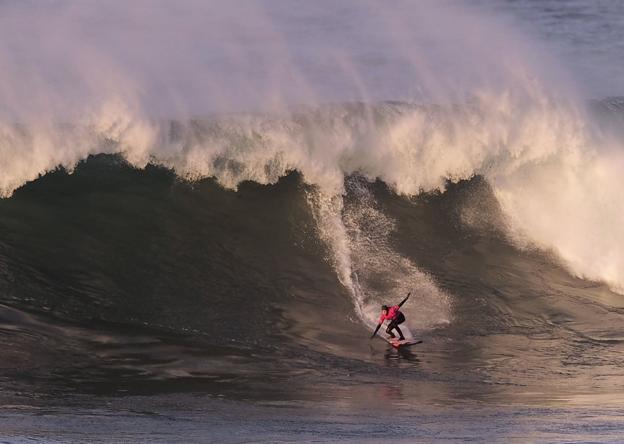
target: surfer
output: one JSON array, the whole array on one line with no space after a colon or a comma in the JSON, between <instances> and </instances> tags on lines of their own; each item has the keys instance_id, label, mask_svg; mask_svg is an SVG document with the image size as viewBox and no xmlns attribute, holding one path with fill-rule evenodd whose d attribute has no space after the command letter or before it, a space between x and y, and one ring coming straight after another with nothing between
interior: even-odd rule
<instances>
[{"instance_id":1,"label":"surfer","mask_svg":"<svg viewBox=\"0 0 624 444\"><path fill-rule=\"evenodd\" d=\"M386 330L392 339L397 338L391 330L396 330L399 335L399 340L402 341L405 339L399 325L405 321L405 315L399 310L408 299L411 293L411 291L398 305L392 306L382 305L381 310L381 315L377 327L371 336L371 340L375 336L385 320L389 320L390 322Z\"/></svg>"}]
</instances>

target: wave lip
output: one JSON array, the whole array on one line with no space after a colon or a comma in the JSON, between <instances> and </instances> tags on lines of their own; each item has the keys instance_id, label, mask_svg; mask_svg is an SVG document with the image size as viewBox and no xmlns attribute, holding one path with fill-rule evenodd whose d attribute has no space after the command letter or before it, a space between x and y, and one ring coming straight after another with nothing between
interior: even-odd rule
<instances>
[{"instance_id":1,"label":"wave lip","mask_svg":"<svg viewBox=\"0 0 624 444\"><path fill-rule=\"evenodd\" d=\"M187 122L135 122L118 112L112 121L94 126L51 126L41 133L35 128L13 126L4 132L5 144L13 154L4 157L3 193L10 194L15 187L60 164L71 170L80 159L92 152L121 153L135 166L142 167L151 163L171 168L181 177L191 180L213 177L226 188L235 188L245 180L269 185L292 171L299 171L307 183L316 187L330 199L338 199L349 191L344 188L345 177L356 174L370 180L381 179L399 194L411 195L445 189L448 180L457 181L481 174L490 182L520 246L530 243L555 251L576 275L608 283L615 291L622 291L621 263L624 259L616 247L624 236L620 222L624 216L615 196L608 191L618 189L621 180L617 172L623 164L621 142L590 123L593 118L569 106L548 101L525 104L513 97L483 97L459 106L419 106L403 103L351 104L314 108L307 107L295 112L278 114L240 114Z\"/></svg>"}]
</instances>

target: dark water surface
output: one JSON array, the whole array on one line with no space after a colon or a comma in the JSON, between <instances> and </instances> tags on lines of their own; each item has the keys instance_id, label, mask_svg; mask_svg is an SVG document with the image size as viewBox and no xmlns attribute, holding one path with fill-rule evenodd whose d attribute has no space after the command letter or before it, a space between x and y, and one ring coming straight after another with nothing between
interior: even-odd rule
<instances>
[{"instance_id":1,"label":"dark water surface","mask_svg":"<svg viewBox=\"0 0 624 444\"><path fill-rule=\"evenodd\" d=\"M495 408L475 405L440 408L436 406L414 409L395 408L390 412L375 408L350 408L316 403L310 406L301 403L296 407L287 404L261 405L178 395L163 399L137 397L108 399L102 398L100 407L78 409L74 407L35 409L18 406L7 406L0 417L3 438L8 442L159 442L274 442L278 443L299 442L376 442L390 440L394 442L550 442L554 443L575 442L621 442L622 408L592 408L590 413L583 406L562 408L546 406L527 408L504 406Z\"/></svg>"}]
</instances>

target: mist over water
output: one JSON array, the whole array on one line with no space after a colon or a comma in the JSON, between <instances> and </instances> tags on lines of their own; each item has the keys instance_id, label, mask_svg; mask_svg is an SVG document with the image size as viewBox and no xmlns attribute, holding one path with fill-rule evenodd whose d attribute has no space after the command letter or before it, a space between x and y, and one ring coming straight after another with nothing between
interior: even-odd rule
<instances>
[{"instance_id":1,"label":"mist over water","mask_svg":"<svg viewBox=\"0 0 624 444\"><path fill-rule=\"evenodd\" d=\"M623 17L624 5L620 2L608 0L597 0L590 5L582 0L529 0L523 1L488 0L480 2L472 2L472 6L482 6L485 11L495 11L514 17L523 29L523 34L534 36L553 58L567 71L571 72L583 94L587 97L621 96L624 92L623 64L619 56L622 52L624 37Z\"/></svg>"},{"instance_id":2,"label":"mist over water","mask_svg":"<svg viewBox=\"0 0 624 444\"><path fill-rule=\"evenodd\" d=\"M271 110L289 105L389 100L456 102L481 90L499 92L513 88L523 95L539 88L539 77L553 72L560 88L564 78L546 56L514 34L510 23L461 6L459 2L393 2L392 8L377 1L347 1L336 7L332 2L279 1L267 2L190 2L80 2L62 1L45 3L7 2L3 4L3 57L10 62L3 76L2 112L17 121L46 117L77 119L98 111L108 103L118 100L139 116L176 118L234 111Z\"/></svg>"}]
</instances>

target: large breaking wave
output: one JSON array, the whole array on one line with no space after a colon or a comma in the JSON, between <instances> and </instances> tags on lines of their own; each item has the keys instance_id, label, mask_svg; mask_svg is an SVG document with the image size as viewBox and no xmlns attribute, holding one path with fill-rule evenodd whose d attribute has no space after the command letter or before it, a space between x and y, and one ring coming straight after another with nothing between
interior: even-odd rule
<instances>
[{"instance_id":1,"label":"large breaking wave","mask_svg":"<svg viewBox=\"0 0 624 444\"><path fill-rule=\"evenodd\" d=\"M121 153L131 164L141 168L149 163L169 167L180 177L192 181L213 176L223 187L235 189L243 180L265 184L274 183L292 171L298 171L320 196L310 200L317 208L322 232L333 223L332 234L324 237L331 245L341 280L348 285L352 258L347 260L338 232L349 230L350 216L342 201L345 191L345 177L356 174L370 181L381 180L398 194L411 195L444 190L447 182L469 179L477 174L487 179L503 209L509 229L520 247L534 245L554 251L576 275L608 283L622 292L624 260L620 247L624 238L623 212L616 195L622 180L620 174L624 154L618 140L601 133L601 127L591 124L593 118L574 108L547 101L519 104L510 93L503 97L478 97L463 105L425 106L397 103L333 105L278 114L240 114L181 122L134 121L129 115L117 110L108 122L104 119L98 126L55 126L44 132L21 126L5 126L3 137L3 192L8 196L16 187L59 165L71 170L79 160L96 153Z\"/></svg>"},{"instance_id":2,"label":"large breaking wave","mask_svg":"<svg viewBox=\"0 0 624 444\"><path fill-rule=\"evenodd\" d=\"M596 122L599 114L588 111L564 73L502 19L482 15L453 4L397 2L393 10L374 2L346 2L344 15L328 15L322 3L298 3L298 13L285 14L278 1L270 7L258 2L248 9L235 2L228 7L192 2L179 4L136 2L131 5L63 2L40 9L11 3L4 7L7 19L2 31L2 57L8 68L1 81L2 117L0 124L0 190L6 198L24 184L60 167L70 171L91 154L121 154L133 167L164 166L190 182L213 177L222 187L234 189L246 181L272 185L295 170L311 188L309 199L319 237L325 241L338 279L350 292L361 319L368 323L382 294L398 295L415 286L430 296L431 315L422 316L434 324L448 322L452 318L448 292L389 243L395 221L383 214L366 190L366 182L381 181L398 195L444 192L448 184L478 176L486 178L504 214L506 230L520 249L535 246L553 251L574 275L608 283L614 290L623 291L624 208L618 202L624 151L615 131ZM388 264L393 266L383 285L365 280ZM344 201L348 195L361 197L357 203ZM318 17L328 26L318 32ZM364 225L374 223L362 236Z\"/></svg>"}]
</instances>

